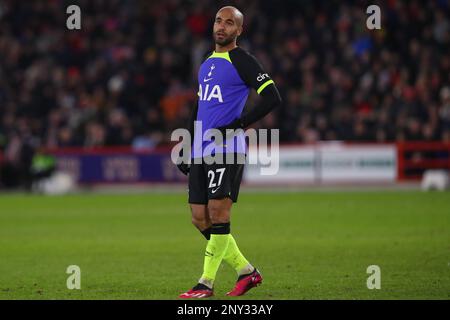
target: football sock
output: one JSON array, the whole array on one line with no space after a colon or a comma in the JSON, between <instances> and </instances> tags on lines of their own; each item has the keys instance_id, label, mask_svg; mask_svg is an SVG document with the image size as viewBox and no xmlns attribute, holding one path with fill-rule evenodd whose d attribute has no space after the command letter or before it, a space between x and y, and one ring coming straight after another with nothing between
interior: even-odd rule
<instances>
[{"instance_id":1,"label":"football sock","mask_svg":"<svg viewBox=\"0 0 450 320\"><path fill-rule=\"evenodd\" d=\"M210 240L211 231L211 227L208 228L202 231L200 231L206 239L206 240Z\"/></svg>"},{"instance_id":2,"label":"football sock","mask_svg":"<svg viewBox=\"0 0 450 320\"><path fill-rule=\"evenodd\" d=\"M247 274L253 272L254 268L243 255L239 249L233 236L230 233L229 237L229 241L227 250L223 258L223 260L231 266L237 273L239 275Z\"/></svg>"},{"instance_id":3,"label":"football sock","mask_svg":"<svg viewBox=\"0 0 450 320\"><path fill-rule=\"evenodd\" d=\"M219 224L213 224L212 226L210 239L208 242L205 252L204 264L203 273L198 283L204 284L211 288L212 288L218 269L224 256L229 244L230 223L221 223Z\"/></svg>"},{"instance_id":4,"label":"football sock","mask_svg":"<svg viewBox=\"0 0 450 320\"><path fill-rule=\"evenodd\" d=\"M253 272L254 268L243 255L239 249L233 236L229 233L229 240L228 247L223 258L224 261L228 264L236 271L239 276L249 274ZM206 239L210 241L211 231L211 226L201 232Z\"/></svg>"}]
</instances>

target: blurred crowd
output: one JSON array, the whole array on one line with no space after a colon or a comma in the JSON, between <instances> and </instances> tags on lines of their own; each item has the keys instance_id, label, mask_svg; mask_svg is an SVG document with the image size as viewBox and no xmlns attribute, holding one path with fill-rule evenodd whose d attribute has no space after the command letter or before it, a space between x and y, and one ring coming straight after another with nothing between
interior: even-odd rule
<instances>
[{"instance_id":1,"label":"blurred crowd","mask_svg":"<svg viewBox=\"0 0 450 320\"><path fill-rule=\"evenodd\" d=\"M244 32L238 43L257 57L275 81L283 97L283 106L258 123L256 127L280 128L281 142L311 142L329 140L373 142L450 140L450 0L410 1L387 0L380 3L382 30L367 30L366 25L368 1L252 1L167 0L155 1L84 0L76 1L53 0L31 1L0 0L0 147L6 159L19 162L24 147L35 148L117 146L127 145L136 148L151 148L169 143L172 129L186 126L190 111L196 102L196 73L204 55L214 48L211 33L215 13L223 4L234 4L245 13ZM82 30L67 30L66 25L66 6L77 3L81 9ZM259 97L253 93L247 103L250 108Z\"/></svg>"}]
</instances>

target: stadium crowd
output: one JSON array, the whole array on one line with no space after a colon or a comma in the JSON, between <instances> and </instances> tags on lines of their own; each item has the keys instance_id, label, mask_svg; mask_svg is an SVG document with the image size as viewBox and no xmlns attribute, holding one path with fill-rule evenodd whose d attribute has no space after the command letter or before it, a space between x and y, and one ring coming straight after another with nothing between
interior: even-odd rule
<instances>
[{"instance_id":1,"label":"stadium crowd","mask_svg":"<svg viewBox=\"0 0 450 320\"><path fill-rule=\"evenodd\" d=\"M312 142L324 140L369 141L385 142L411 140L450 140L450 0L418 1L387 0L381 4L382 30L367 30L366 25L368 1L255 1L212 2L207 0L186 1L178 0L154 1L85 0L77 1L49 0L24 1L2 0L0 6L0 149L9 161L18 161L24 146L38 147L103 146L129 145L138 148L150 148L169 143L171 130L185 126L191 109L196 101L196 72L205 53L214 49L211 34L214 14L222 4L234 4L245 13L245 30L238 44L256 55L274 79L283 97L284 105L255 126L280 128L281 142ZM81 8L82 30L67 30L66 25L66 6L77 3ZM247 105L251 105L258 97L252 94Z\"/></svg>"}]
</instances>

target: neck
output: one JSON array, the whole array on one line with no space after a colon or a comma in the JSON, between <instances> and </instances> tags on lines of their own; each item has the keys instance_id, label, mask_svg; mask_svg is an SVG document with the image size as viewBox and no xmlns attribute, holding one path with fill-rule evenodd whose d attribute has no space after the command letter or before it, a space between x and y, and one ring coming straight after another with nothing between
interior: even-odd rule
<instances>
[{"instance_id":1,"label":"neck","mask_svg":"<svg viewBox=\"0 0 450 320\"><path fill-rule=\"evenodd\" d=\"M225 46L221 46L218 44L215 45L215 52L221 53L230 51L231 50L237 47L236 41L231 43Z\"/></svg>"}]
</instances>

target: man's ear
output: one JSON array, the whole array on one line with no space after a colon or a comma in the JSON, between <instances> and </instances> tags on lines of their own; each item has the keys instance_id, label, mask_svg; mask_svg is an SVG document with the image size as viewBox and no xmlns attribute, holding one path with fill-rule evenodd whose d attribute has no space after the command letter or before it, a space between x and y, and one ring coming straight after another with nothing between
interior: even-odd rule
<instances>
[{"instance_id":1,"label":"man's ear","mask_svg":"<svg viewBox=\"0 0 450 320\"><path fill-rule=\"evenodd\" d=\"M243 26L239 27L237 36L238 35L239 37L241 35L243 31L243 27L241 27Z\"/></svg>"}]
</instances>

